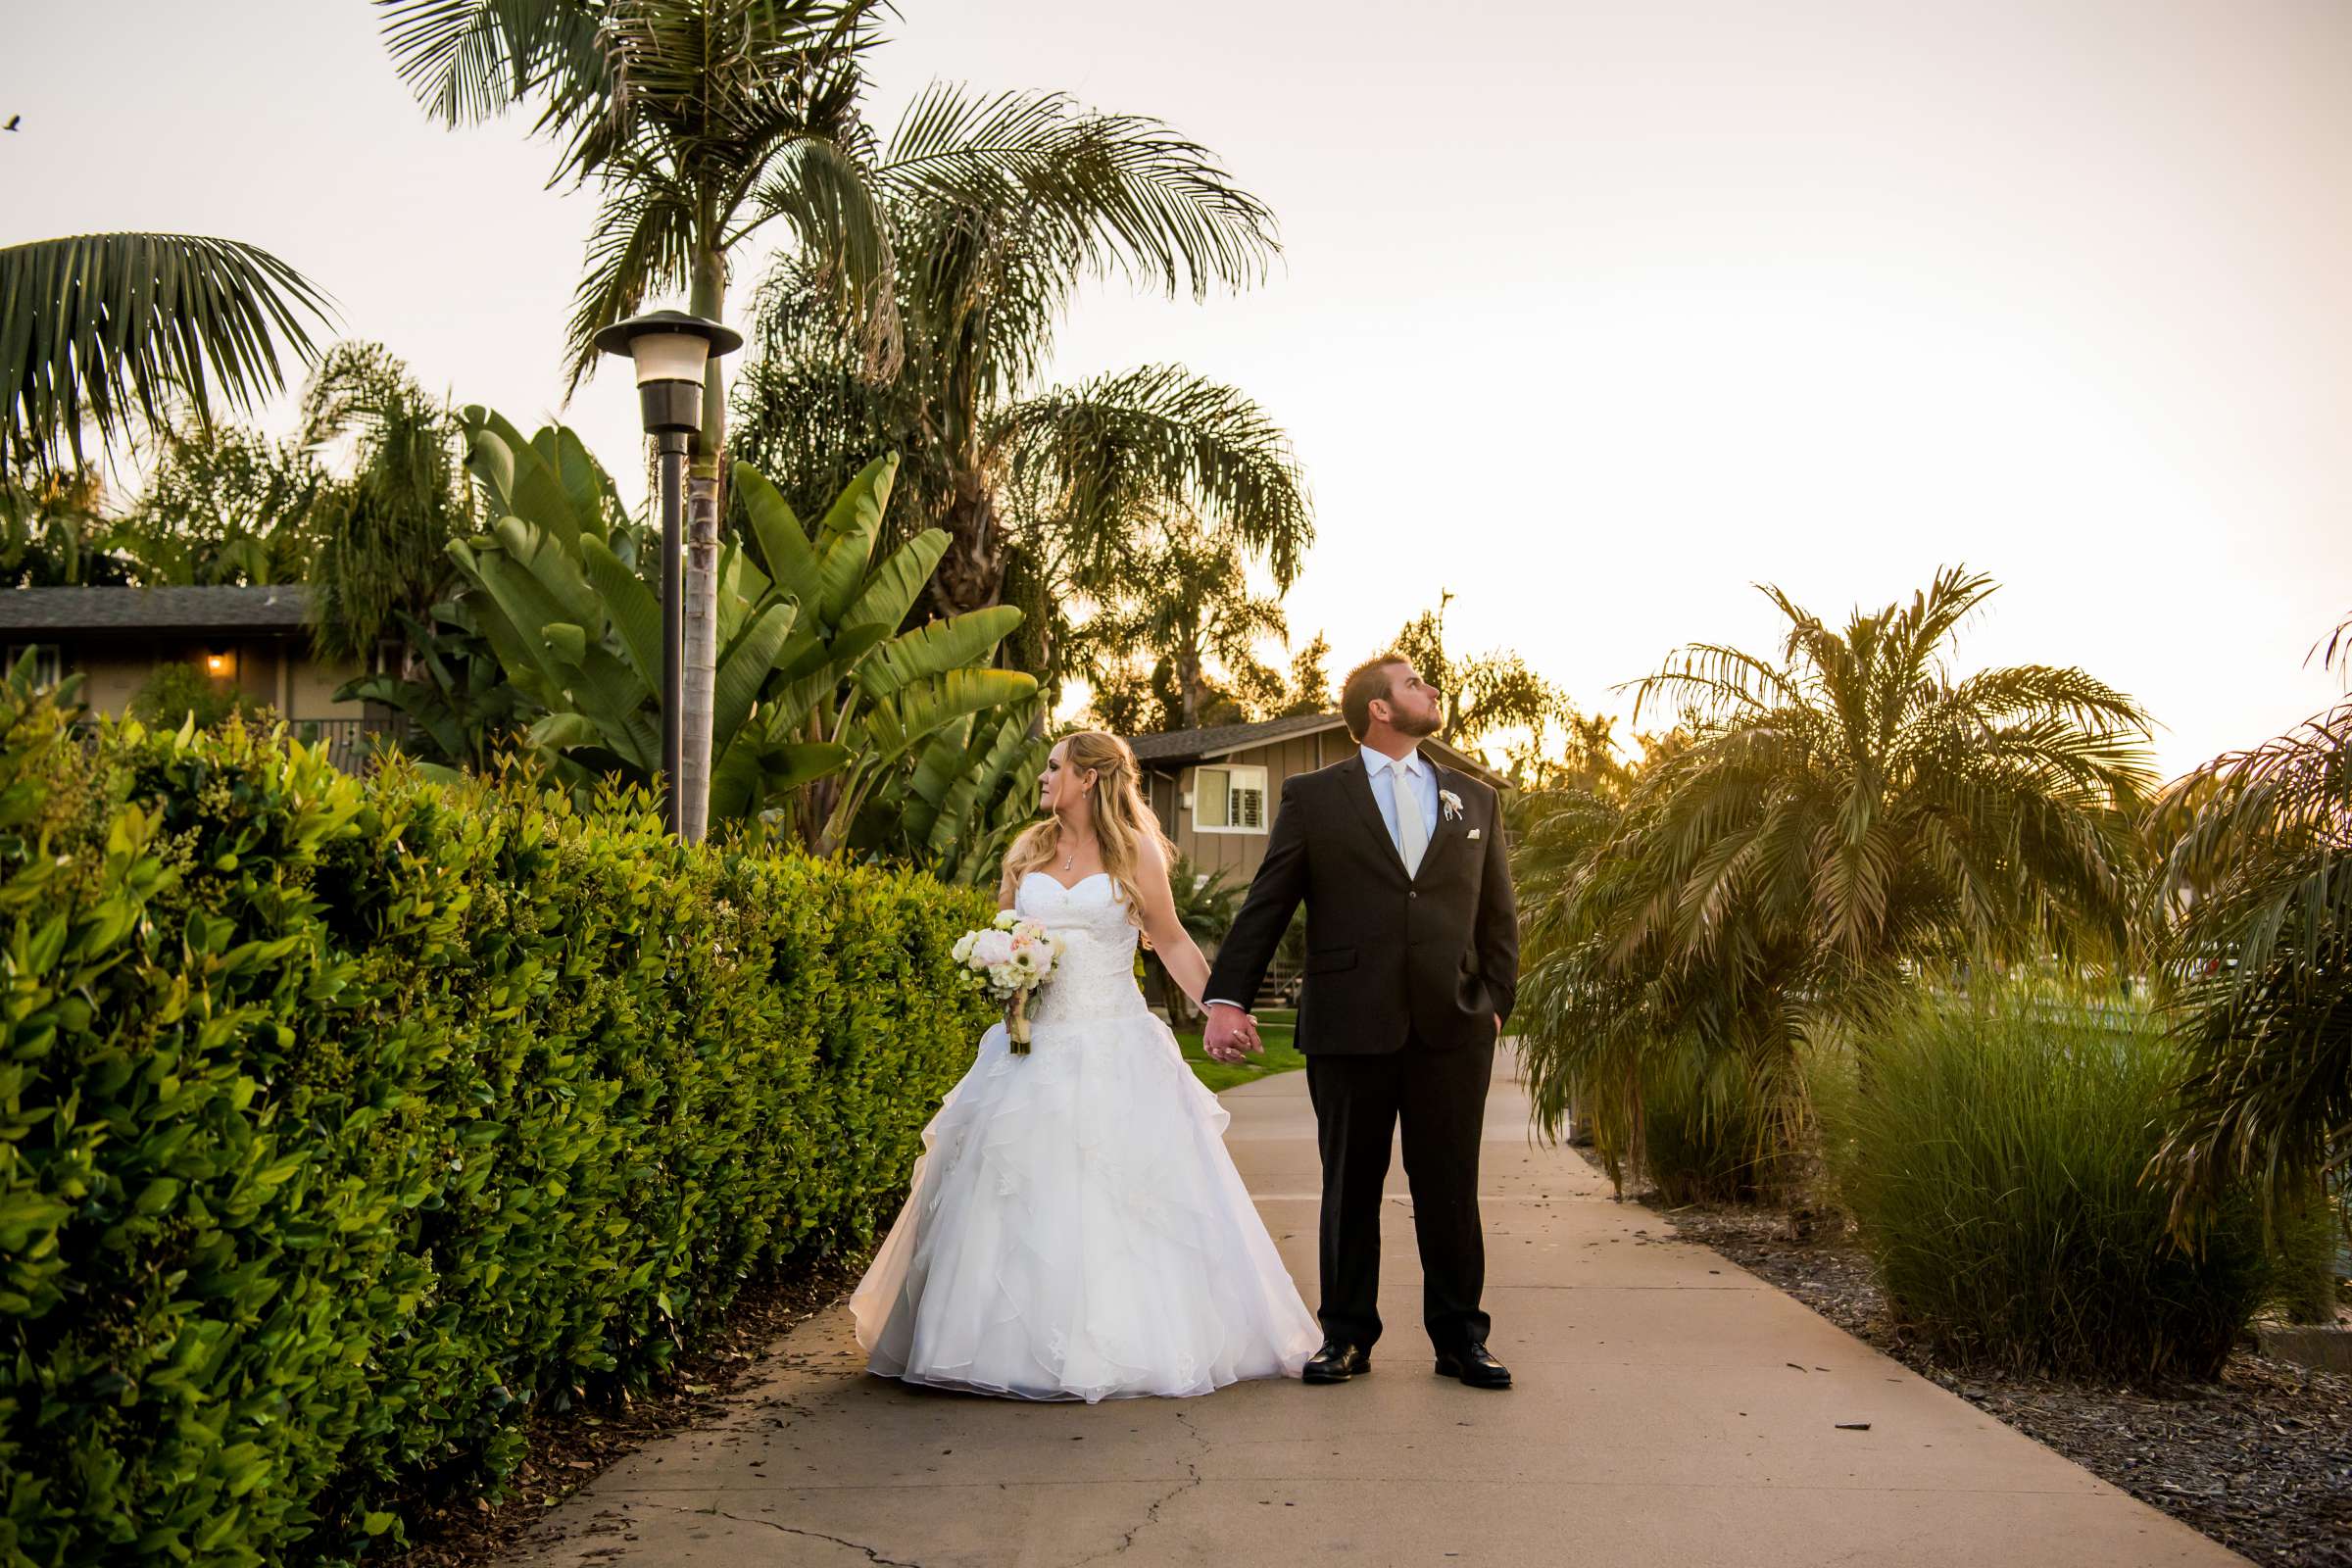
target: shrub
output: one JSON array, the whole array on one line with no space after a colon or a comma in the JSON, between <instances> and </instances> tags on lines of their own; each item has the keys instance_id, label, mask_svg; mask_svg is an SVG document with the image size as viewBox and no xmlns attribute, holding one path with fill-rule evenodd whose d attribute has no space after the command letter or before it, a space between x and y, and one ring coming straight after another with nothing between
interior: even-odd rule
<instances>
[{"instance_id":1,"label":"shrub","mask_svg":"<svg viewBox=\"0 0 2352 1568\"><path fill-rule=\"evenodd\" d=\"M131 714L153 728L175 729L192 717L197 728L209 730L234 713L249 719L260 713L260 706L233 687L225 685L187 661L172 661L158 665L133 696L128 707Z\"/></svg>"},{"instance_id":2,"label":"shrub","mask_svg":"<svg viewBox=\"0 0 2352 1568\"><path fill-rule=\"evenodd\" d=\"M2182 1067L2179 1053L2144 1011L2013 990L1977 999L1932 1001L1874 1029L1851 1054L1828 1059L1813 1088L1828 1165L1840 1197L1856 1217L1897 1324L1955 1359L2127 1380L2213 1376L2250 1317L2279 1286L2308 1268L2309 1228L2283 1230L2269 1244L2259 1204L2242 1193L2223 1207L2193 1253L2168 1236L2169 1193L2145 1177L2162 1137L2166 1095Z\"/></svg>"},{"instance_id":3,"label":"shrub","mask_svg":"<svg viewBox=\"0 0 2352 1568\"><path fill-rule=\"evenodd\" d=\"M229 725L212 736L103 728L94 751L63 742L59 710L17 690L0 701L0 911L10 923L0 1114L0 1317L11 1343L0 1384L0 1452L10 1477L0 1561L339 1561L401 1538L381 1499L416 1481L494 1487L519 1458L524 1412L646 1385L752 1278L865 1248L895 1208L929 1111L967 1061L987 1009L952 980L951 941L988 912L985 901L913 875L669 842L645 795L609 795L582 806L519 780L443 787L403 768L351 779L311 751Z\"/></svg>"}]
</instances>

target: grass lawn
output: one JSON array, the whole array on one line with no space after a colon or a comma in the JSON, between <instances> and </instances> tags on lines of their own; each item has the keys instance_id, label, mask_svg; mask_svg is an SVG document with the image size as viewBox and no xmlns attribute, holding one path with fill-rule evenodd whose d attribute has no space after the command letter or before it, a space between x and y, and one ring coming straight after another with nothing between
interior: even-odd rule
<instances>
[{"instance_id":1,"label":"grass lawn","mask_svg":"<svg viewBox=\"0 0 2352 1568\"><path fill-rule=\"evenodd\" d=\"M1247 1058L1243 1063L1229 1064L1211 1060L1201 1051L1200 1028L1177 1029L1176 1036L1188 1063L1199 1079L1214 1093L1276 1073L1302 1069L1306 1058L1294 1048L1296 1013L1289 1009L1260 1009L1257 1014L1264 1054Z\"/></svg>"}]
</instances>

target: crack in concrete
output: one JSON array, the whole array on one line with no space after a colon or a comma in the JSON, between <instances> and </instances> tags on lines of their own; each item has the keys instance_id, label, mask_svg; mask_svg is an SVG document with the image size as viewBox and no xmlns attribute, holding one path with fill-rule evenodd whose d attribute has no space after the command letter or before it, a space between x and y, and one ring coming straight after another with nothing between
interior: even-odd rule
<instances>
[{"instance_id":1,"label":"crack in concrete","mask_svg":"<svg viewBox=\"0 0 2352 1568\"><path fill-rule=\"evenodd\" d=\"M923 1568L917 1563L885 1557L875 1547L818 1531L790 1526L771 1520L734 1515L717 1508L687 1508L672 1504L654 1503L649 1506L662 1507L665 1511L709 1517L719 1517L733 1522L768 1528L782 1533L821 1540L858 1551L879 1568Z\"/></svg>"},{"instance_id":2,"label":"crack in concrete","mask_svg":"<svg viewBox=\"0 0 2352 1568\"><path fill-rule=\"evenodd\" d=\"M1082 1568L1086 1565L1118 1556L1128 1550L1143 1532L1158 1521L1162 1509L1179 1496L1204 1485L1198 1458L1185 1460L1187 1479L1172 1490L1152 1501L1137 1524L1124 1532L1118 1544L1105 1551L1094 1553L1071 1564L1069 1568ZM1187 1412L1178 1410L1172 1413L1176 1422L1203 1452L1209 1447L1209 1441L1192 1424Z\"/></svg>"}]
</instances>

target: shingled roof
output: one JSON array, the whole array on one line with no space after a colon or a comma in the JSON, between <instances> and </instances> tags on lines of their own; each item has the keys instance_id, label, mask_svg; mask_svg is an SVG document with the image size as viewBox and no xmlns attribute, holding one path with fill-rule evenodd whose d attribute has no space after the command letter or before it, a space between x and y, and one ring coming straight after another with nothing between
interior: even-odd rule
<instances>
[{"instance_id":1,"label":"shingled roof","mask_svg":"<svg viewBox=\"0 0 2352 1568\"><path fill-rule=\"evenodd\" d=\"M1344 728L1344 719L1337 713L1316 713L1248 723L1220 725L1130 738L1130 748L1146 769L1174 767L1330 729ZM1420 744L1445 763L1500 788L1510 788L1509 779L1461 751L1431 739Z\"/></svg>"},{"instance_id":2,"label":"shingled roof","mask_svg":"<svg viewBox=\"0 0 2352 1568\"><path fill-rule=\"evenodd\" d=\"M1314 713L1249 723L1221 725L1134 737L1129 745L1141 761L1175 761L1221 755L1341 725L1340 714Z\"/></svg>"},{"instance_id":3,"label":"shingled roof","mask_svg":"<svg viewBox=\"0 0 2352 1568\"><path fill-rule=\"evenodd\" d=\"M306 623L308 593L299 585L128 588L117 586L22 588L0 591L0 633L125 636L156 633L200 635L212 633L299 631Z\"/></svg>"}]
</instances>

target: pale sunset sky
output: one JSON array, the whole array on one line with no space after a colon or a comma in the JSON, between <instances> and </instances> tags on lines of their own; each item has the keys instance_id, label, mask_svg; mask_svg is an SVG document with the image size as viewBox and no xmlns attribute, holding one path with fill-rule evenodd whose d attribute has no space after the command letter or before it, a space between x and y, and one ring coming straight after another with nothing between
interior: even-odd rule
<instances>
[{"instance_id":1,"label":"pale sunset sky","mask_svg":"<svg viewBox=\"0 0 2352 1568\"><path fill-rule=\"evenodd\" d=\"M1971 0L1967 3L1461 0L1440 11L1374 0L907 0L873 63L878 125L930 79L1068 91L1088 106L1158 117L1208 147L1280 216L1285 252L1266 287L1200 306L1093 290L1059 338L1063 375L1174 360L1248 390L1292 433L1315 499L1320 540L1287 605L1298 640L1325 629L1344 667L1450 588L1449 642L1460 652L1515 647L1588 708L1623 710L1611 689L1692 638L1768 648L1777 618L1749 584L1770 580L1832 620L1924 587L1939 564L1967 562L2006 584L1965 635L1960 663L2078 662L2153 709L2167 773L2288 728L2341 692L2306 656L2352 603L2352 8L2331 0ZM265 245L334 296L341 333L383 341L434 387L532 423L558 411L562 339L591 202L542 189L555 156L522 119L454 133L429 122L395 76L365 0L87 0L11 12L0 80L6 242L107 229L192 230ZM635 490L635 402L624 375L602 375L560 412Z\"/></svg>"}]
</instances>

